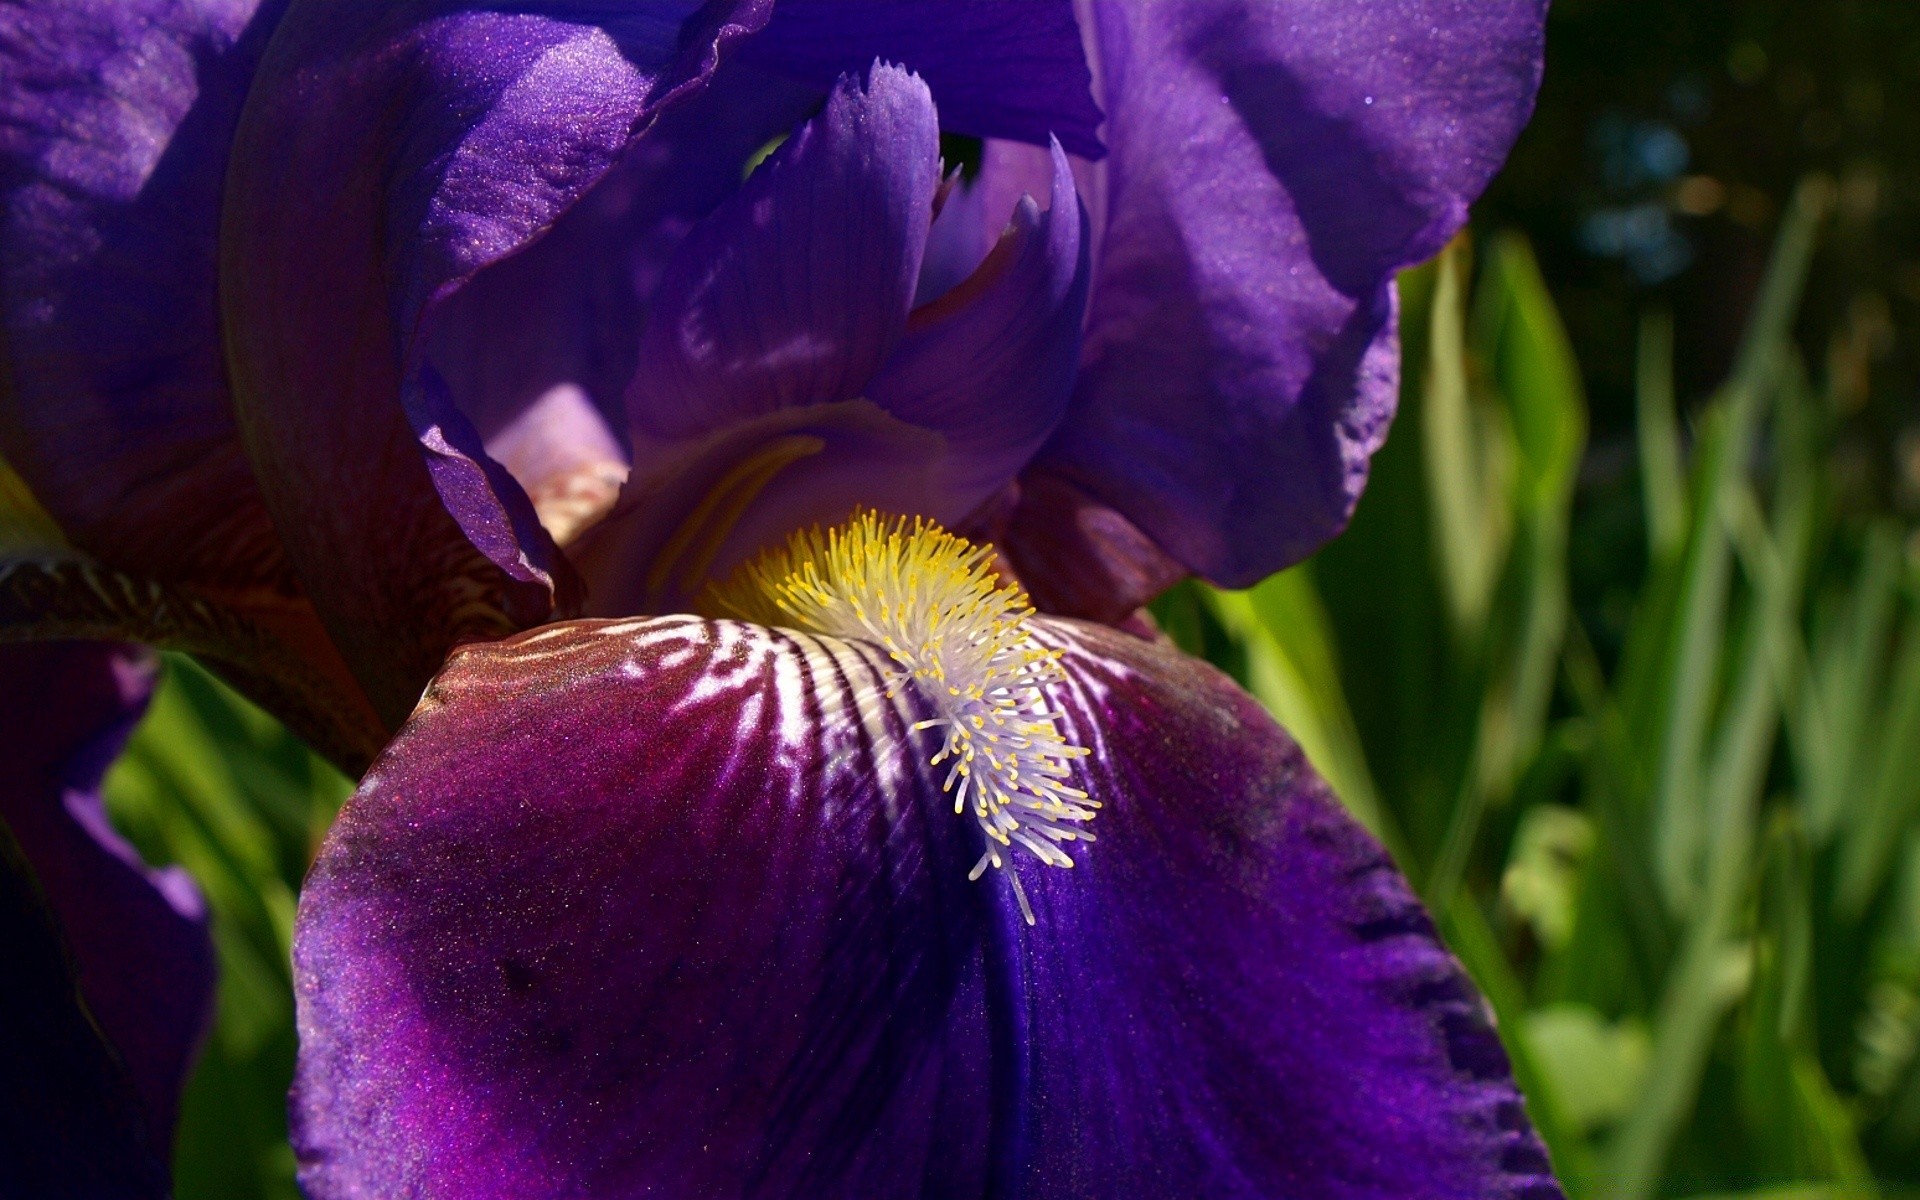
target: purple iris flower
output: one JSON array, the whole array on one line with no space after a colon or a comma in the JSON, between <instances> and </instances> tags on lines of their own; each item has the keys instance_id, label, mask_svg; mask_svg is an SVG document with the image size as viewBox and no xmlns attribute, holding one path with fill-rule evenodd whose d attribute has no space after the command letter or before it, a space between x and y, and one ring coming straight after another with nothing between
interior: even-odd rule
<instances>
[{"instance_id":1,"label":"purple iris flower","mask_svg":"<svg viewBox=\"0 0 1920 1200\"><path fill-rule=\"evenodd\" d=\"M1117 621L1183 572L1243 584L1307 555L1345 523L1398 390L1392 275L1450 237L1526 118L1539 77L1543 0L1033 0L633 0L625 3L12 1L1 139L0 307L12 386L0 394L0 446L94 568L144 580L246 632L233 672L352 762L404 721L334 829L303 895L296 946L302 1049L292 1108L303 1183L313 1197L546 1195L1558 1196L1477 996L1382 851L1343 814L1285 734L1220 675L1155 643L1070 617ZM976 177L943 176L941 134L982 140ZM987 552L863 508L961 528Z\"/></svg>"}]
</instances>

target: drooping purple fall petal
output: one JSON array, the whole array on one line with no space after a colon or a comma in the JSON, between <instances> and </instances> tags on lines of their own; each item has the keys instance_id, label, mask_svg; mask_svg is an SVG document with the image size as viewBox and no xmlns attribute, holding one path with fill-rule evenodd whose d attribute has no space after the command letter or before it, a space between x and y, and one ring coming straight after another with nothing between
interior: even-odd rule
<instances>
[{"instance_id":1,"label":"drooping purple fall petal","mask_svg":"<svg viewBox=\"0 0 1920 1200\"><path fill-rule=\"evenodd\" d=\"M1392 272L1432 255L1458 227L1530 113L1541 70L1545 0L1399 0L1355 5L1344 0L1189 0L1144 5L1127 0L1082 0L1109 157L1083 170L1083 195L1094 220L1093 300L1073 410L1039 463L1141 527L1184 565L1219 582L1241 586L1306 556L1344 526L1395 407L1398 380ZM990 145L981 187L1019 190L1044 168L1029 148Z\"/></svg>"},{"instance_id":2,"label":"drooping purple fall petal","mask_svg":"<svg viewBox=\"0 0 1920 1200\"><path fill-rule=\"evenodd\" d=\"M910 1197L1191 1195L1550 1200L1558 1196L1479 1001L1381 850L1342 813L1289 739L1213 669L1098 627L1040 621L1039 635L1066 650L1065 725L1091 753L1081 780L1104 806L1073 871L1018 865L1039 919L1028 929L998 873L967 883L981 835L941 791L919 701L877 647L726 622L663 618L564 625L458 652L329 836L303 898L295 948L303 1047L293 1104L303 1183L315 1200L407 1194L425 1197L715 1195Z\"/></svg>"},{"instance_id":3,"label":"drooping purple fall petal","mask_svg":"<svg viewBox=\"0 0 1920 1200\"><path fill-rule=\"evenodd\" d=\"M8 986L0 991L0 1194L23 1197L64 1196L87 1200L157 1200L170 1195L166 1168L153 1147L139 1099L123 1065L86 1010L56 918L11 834L0 824L0 952L8 966Z\"/></svg>"},{"instance_id":4,"label":"drooping purple fall petal","mask_svg":"<svg viewBox=\"0 0 1920 1200\"><path fill-rule=\"evenodd\" d=\"M25 854L61 927L87 1007L131 1077L145 1116L150 1149L163 1161L168 1157L179 1094L211 1016L215 967L205 905L192 881L179 868L151 869L110 826L99 792L100 782L143 712L154 680L154 661L142 651L105 643L0 644L0 815Z\"/></svg>"}]
</instances>

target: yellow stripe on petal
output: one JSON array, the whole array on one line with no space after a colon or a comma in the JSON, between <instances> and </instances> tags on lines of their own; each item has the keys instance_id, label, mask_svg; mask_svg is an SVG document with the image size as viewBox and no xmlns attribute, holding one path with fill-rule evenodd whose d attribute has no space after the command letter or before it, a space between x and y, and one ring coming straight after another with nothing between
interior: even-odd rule
<instances>
[{"instance_id":1,"label":"yellow stripe on petal","mask_svg":"<svg viewBox=\"0 0 1920 1200\"><path fill-rule=\"evenodd\" d=\"M792 463L821 452L827 443L814 435L792 434L773 440L727 472L710 490L659 553L646 581L648 597L656 603L676 579L682 588L693 589L704 579L718 551L743 514L770 481Z\"/></svg>"}]
</instances>

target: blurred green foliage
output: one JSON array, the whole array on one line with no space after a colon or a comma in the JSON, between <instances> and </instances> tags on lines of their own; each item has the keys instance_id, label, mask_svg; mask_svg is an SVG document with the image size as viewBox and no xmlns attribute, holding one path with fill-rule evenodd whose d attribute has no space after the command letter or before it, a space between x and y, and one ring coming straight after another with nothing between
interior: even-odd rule
<instances>
[{"instance_id":1,"label":"blurred green foliage","mask_svg":"<svg viewBox=\"0 0 1920 1200\"><path fill-rule=\"evenodd\" d=\"M286 1100L295 1054L291 968L292 931L297 892L319 840L353 785L281 726L185 657L168 654L155 700L131 743L108 777L104 788L112 819L149 861L183 863L193 874L208 899L220 969L215 1025L184 1097L175 1147L176 1190L180 1200L297 1200L293 1155L287 1141Z\"/></svg>"},{"instance_id":2,"label":"blurred green foliage","mask_svg":"<svg viewBox=\"0 0 1920 1200\"><path fill-rule=\"evenodd\" d=\"M1635 323L1651 302L1671 308L1677 329L1675 368L1685 394L1705 393L1727 375L1777 222L1800 176L1817 169L1837 181L1835 213L1808 282L1799 333L1818 366L1839 358L1822 383L1843 414L1834 435L1842 485L1856 502L1920 515L1920 474L1914 473L1920 424L1912 399L1920 385L1920 81L1920 6L1906 0L1554 0L1549 14L1546 75L1535 117L1476 213L1487 226L1522 228L1533 241L1581 356L1598 448L1609 462L1617 439L1631 441L1635 416Z\"/></svg>"},{"instance_id":3,"label":"blurred green foliage","mask_svg":"<svg viewBox=\"0 0 1920 1200\"><path fill-rule=\"evenodd\" d=\"M1836 500L1834 385L1812 379L1791 336L1817 238L1835 204L1834 186L1815 179L1790 202L1730 376L1683 421L1672 376L1672 325L1656 307L1638 328L1637 464L1643 557L1618 648L1602 655L1569 604L1568 546L1587 419L1580 368L1527 243L1512 235L1488 239L1472 264L1465 240L1404 283L1408 353L1402 412L1348 534L1314 561L1238 594L1187 584L1156 605L1174 638L1238 676L1286 722L1352 807L1393 849L1494 1007L1536 1120L1576 1200L1638 1200L1652 1196L1850 1197L1903 1194L1920 1176L1920 564L1892 519L1846 512Z\"/></svg>"}]
</instances>

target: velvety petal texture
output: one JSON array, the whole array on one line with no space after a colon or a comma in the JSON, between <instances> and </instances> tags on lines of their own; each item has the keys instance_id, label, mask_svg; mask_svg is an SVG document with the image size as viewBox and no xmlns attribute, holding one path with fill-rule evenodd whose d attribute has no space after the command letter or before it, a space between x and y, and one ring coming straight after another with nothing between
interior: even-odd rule
<instances>
[{"instance_id":1,"label":"velvety petal texture","mask_svg":"<svg viewBox=\"0 0 1920 1200\"><path fill-rule=\"evenodd\" d=\"M1380 849L1342 812L1288 737L1221 675L1168 649L1091 626L1040 620L1036 635L1063 651L1067 678L1053 693L1074 740L1090 749L1078 780L1104 805L1072 871L1016 862L1038 922L1027 927L1003 876L966 880L982 838L941 789L921 700L878 647L730 622L672 618L568 624L457 652L328 837L303 897L295 950L302 1045L293 1106L303 1185L316 1200L380 1196L1319 1197L1555 1200L1559 1196L1478 998Z\"/></svg>"},{"instance_id":2,"label":"velvety petal texture","mask_svg":"<svg viewBox=\"0 0 1920 1200\"><path fill-rule=\"evenodd\" d=\"M57 519L60 535L50 541L90 577L61 599L66 609L93 609L104 629L64 629L51 604L19 615L5 597L5 624L36 626L36 636L141 637L146 627L204 611L219 617L206 646L251 697L363 762L386 734L297 584L241 445L226 375L217 295L219 210L231 143L249 83L284 5L275 0L5 0L0 10L0 265L0 474L31 486L31 500L0 484L0 525L23 504ZM278 665L245 662L248 645L273 642ZM169 595L162 611L127 612L137 597Z\"/></svg>"},{"instance_id":3,"label":"velvety petal texture","mask_svg":"<svg viewBox=\"0 0 1920 1200\"><path fill-rule=\"evenodd\" d=\"M1224 584L1245 585L1306 556L1344 526L1395 407L1399 377L1392 272L1433 255L1458 227L1530 114L1541 71L1546 0L1183 0L1179 3L1085 0L1080 4L1110 156L1084 170L1082 191L1094 222L1095 284L1074 408L1040 461L1043 467L1128 517L1185 566ZM1017 191L1041 171L1037 154L1023 147L989 147L982 188Z\"/></svg>"},{"instance_id":4,"label":"velvety petal texture","mask_svg":"<svg viewBox=\"0 0 1920 1200\"><path fill-rule=\"evenodd\" d=\"M219 200L232 138L250 77L283 4L256 0L6 0L0 8L0 248L0 375L0 449L79 546L118 568L165 580L289 588L290 577L238 438L223 366L216 286Z\"/></svg>"},{"instance_id":5,"label":"velvety petal texture","mask_svg":"<svg viewBox=\"0 0 1920 1200\"><path fill-rule=\"evenodd\" d=\"M204 903L192 881L179 868L151 869L111 827L97 789L143 711L154 681L155 663L145 652L108 643L0 644L0 817L21 849L58 923L87 1009L125 1066L144 1114L148 1148L162 1162L169 1154L179 1093L211 1017L215 966Z\"/></svg>"}]
</instances>

